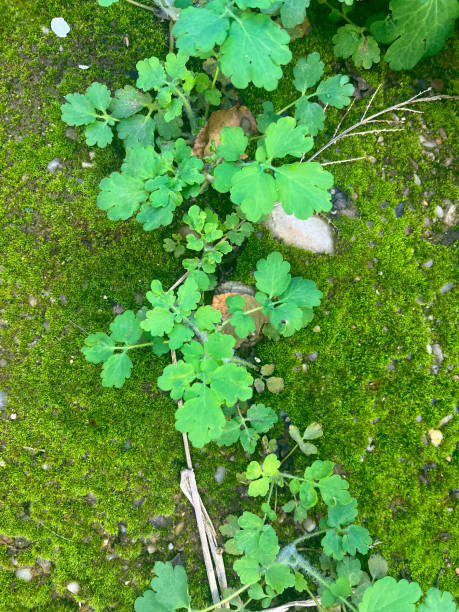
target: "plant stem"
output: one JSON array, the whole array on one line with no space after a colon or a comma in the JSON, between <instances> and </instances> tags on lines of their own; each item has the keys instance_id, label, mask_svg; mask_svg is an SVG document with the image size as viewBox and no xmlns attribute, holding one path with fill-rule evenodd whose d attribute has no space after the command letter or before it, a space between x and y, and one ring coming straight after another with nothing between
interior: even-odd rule
<instances>
[{"instance_id":1,"label":"plant stem","mask_svg":"<svg viewBox=\"0 0 459 612\"><path fill-rule=\"evenodd\" d=\"M307 534L298 538L291 543L296 546L299 543L308 539L315 537L324 533L326 533L326 529L325 529L313 533Z\"/></svg>"},{"instance_id":2,"label":"plant stem","mask_svg":"<svg viewBox=\"0 0 459 612\"><path fill-rule=\"evenodd\" d=\"M127 350L144 347L146 346L150 346L154 343L152 342L146 342L148 343L144 343L127 346L118 346L114 347L114 350Z\"/></svg>"},{"instance_id":3,"label":"plant stem","mask_svg":"<svg viewBox=\"0 0 459 612\"><path fill-rule=\"evenodd\" d=\"M277 115L280 115L288 110L298 102L304 95L303 93L300 97L296 99L292 102L287 105L283 108L276 112ZM305 96L306 97L308 98L312 96ZM316 94L311 94L314 95Z\"/></svg>"},{"instance_id":4,"label":"plant stem","mask_svg":"<svg viewBox=\"0 0 459 612\"><path fill-rule=\"evenodd\" d=\"M192 132L196 132L198 127L196 118L194 114L189 101L187 97L179 88L176 88L175 91L180 98L182 99L184 108L190 123L190 125Z\"/></svg>"},{"instance_id":5,"label":"plant stem","mask_svg":"<svg viewBox=\"0 0 459 612\"><path fill-rule=\"evenodd\" d=\"M329 4L330 3L326 0L325 0L324 4L331 10L339 14L342 19L346 21L346 22L359 28L360 31L363 32L365 28L362 28L356 24L351 20L340 10L336 8Z\"/></svg>"},{"instance_id":6,"label":"plant stem","mask_svg":"<svg viewBox=\"0 0 459 612\"><path fill-rule=\"evenodd\" d=\"M314 595L311 590L307 587L306 588L306 589L308 593L313 600L319 610L326 610Z\"/></svg>"},{"instance_id":7,"label":"plant stem","mask_svg":"<svg viewBox=\"0 0 459 612\"><path fill-rule=\"evenodd\" d=\"M245 585L216 604L197 611L198 612L209 612L212 610L218 609L219 608L224 604L230 601L240 594L247 590L250 586L251 585Z\"/></svg>"},{"instance_id":8,"label":"plant stem","mask_svg":"<svg viewBox=\"0 0 459 612\"><path fill-rule=\"evenodd\" d=\"M126 2L141 8L147 10L151 12L155 12L154 11L153 7L150 7L135 0L126 0Z\"/></svg>"},{"instance_id":9,"label":"plant stem","mask_svg":"<svg viewBox=\"0 0 459 612\"><path fill-rule=\"evenodd\" d=\"M295 445L286 456L282 459L281 464L282 465L295 451L298 447L298 444L295 444Z\"/></svg>"},{"instance_id":10,"label":"plant stem","mask_svg":"<svg viewBox=\"0 0 459 612\"><path fill-rule=\"evenodd\" d=\"M249 367L257 371L259 371L259 368L253 364L252 364L249 362L238 357L233 356L233 357L230 361L235 362L233 363L238 363L247 367Z\"/></svg>"}]
</instances>

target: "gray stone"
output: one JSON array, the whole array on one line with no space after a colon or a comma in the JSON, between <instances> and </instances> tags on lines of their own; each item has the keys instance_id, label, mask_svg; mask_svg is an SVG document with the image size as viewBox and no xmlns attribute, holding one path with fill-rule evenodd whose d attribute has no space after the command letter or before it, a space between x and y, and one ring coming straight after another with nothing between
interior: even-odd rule
<instances>
[{"instance_id":1,"label":"gray stone","mask_svg":"<svg viewBox=\"0 0 459 612\"><path fill-rule=\"evenodd\" d=\"M21 569L17 569L15 573L16 577L27 582L31 581L33 577L31 570L28 568L19 568Z\"/></svg>"},{"instance_id":2,"label":"gray stone","mask_svg":"<svg viewBox=\"0 0 459 612\"><path fill-rule=\"evenodd\" d=\"M456 205L450 202L447 209L443 220L446 225L450 227L454 226L455 225L457 220L456 217Z\"/></svg>"},{"instance_id":3,"label":"gray stone","mask_svg":"<svg viewBox=\"0 0 459 612\"><path fill-rule=\"evenodd\" d=\"M323 253L334 254L334 248L333 237L330 225L323 219L317 216L313 216L308 219L304 220L297 219L294 215L288 215L279 203L276 203L266 223L274 237L291 246L316 253Z\"/></svg>"},{"instance_id":4,"label":"gray stone","mask_svg":"<svg viewBox=\"0 0 459 612\"><path fill-rule=\"evenodd\" d=\"M308 361L313 362L317 360L318 356L318 351L314 352L305 356L304 359Z\"/></svg>"},{"instance_id":5,"label":"gray stone","mask_svg":"<svg viewBox=\"0 0 459 612\"><path fill-rule=\"evenodd\" d=\"M73 582L68 583L66 587L68 591L74 594L78 594L80 588L79 584L75 581L71 581Z\"/></svg>"},{"instance_id":6,"label":"gray stone","mask_svg":"<svg viewBox=\"0 0 459 612\"><path fill-rule=\"evenodd\" d=\"M422 263L423 267L427 268L431 268L433 264L433 260L431 259L428 260L428 261L423 264Z\"/></svg>"},{"instance_id":7,"label":"gray stone","mask_svg":"<svg viewBox=\"0 0 459 612\"><path fill-rule=\"evenodd\" d=\"M7 402L7 393L3 391L0 391L0 410L4 410L6 406Z\"/></svg>"},{"instance_id":8,"label":"gray stone","mask_svg":"<svg viewBox=\"0 0 459 612\"><path fill-rule=\"evenodd\" d=\"M169 516L161 515L157 515L147 520L151 524L157 529L162 529L166 528L170 525L171 521L171 517Z\"/></svg>"},{"instance_id":9,"label":"gray stone","mask_svg":"<svg viewBox=\"0 0 459 612\"><path fill-rule=\"evenodd\" d=\"M54 158L53 160L48 163L47 168L49 172L54 173L58 170L62 170L63 169L62 160L59 158Z\"/></svg>"},{"instance_id":10,"label":"gray stone","mask_svg":"<svg viewBox=\"0 0 459 612\"><path fill-rule=\"evenodd\" d=\"M226 468L223 466L218 466L215 472L215 473L214 477L217 483L221 484L223 481L226 475Z\"/></svg>"},{"instance_id":11,"label":"gray stone","mask_svg":"<svg viewBox=\"0 0 459 612\"><path fill-rule=\"evenodd\" d=\"M444 358L441 346L437 343L436 343L432 345L432 351L434 356L437 363L440 364L442 363Z\"/></svg>"},{"instance_id":12,"label":"gray stone","mask_svg":"<svg viewBox=\"0 0 459 612\"><path fill-rule=\"evenodd\" d=\"M443 294L451 290L454 286L454 282L450 282L442 286L439 292L441 294Z\"/></svg>"},{"instance_id":13,"label":"gray stone","mask_svg":"<svg viewBox=\"0 0 459 612\"><path fill-rule=\"evenodd\" d=\"M51 29L57 37L63 38L67 36L70 31L70 27L63 17L56 17L51 20Z\"/></svg>"}]
</instances>

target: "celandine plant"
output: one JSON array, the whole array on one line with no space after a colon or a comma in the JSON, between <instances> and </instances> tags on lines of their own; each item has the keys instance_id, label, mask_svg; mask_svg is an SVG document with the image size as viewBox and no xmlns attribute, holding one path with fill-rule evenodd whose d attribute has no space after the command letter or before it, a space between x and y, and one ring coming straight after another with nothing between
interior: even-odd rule
<instances>
[{"instance_id":1,"label":"celandine plant","mask_svg":"<svg viewBox=\"0 0 459 612\"><path fill-rule=\"evenodd\" d=\"M178 403L174 425L197 449L212 441L223 447L239 442L247 453L253 453L260 438L263 446L262 461L251 461L241 479L248 485L248 496L261 499L260 512L245 512L239 517L229 516L220 531L228 538L224 550L238 558L232 566L241 583L201 612L229 606L240 611L269 606L274 598L289 589L308 593L311 599L303 603L324 610L332 606L359 612L412 612L422 593L418 584L386 577L387 565L379 555L370 556L367 573L357 555L367 555L372 541L366 529L355 523L358 502L349 495L349 485L329 461L315 460L301 473L288 471L281 466L296 449L308 456L318 452L311 441L322 436L321 425L313 423L302 434L293 426L288 430L295 445L287 457L279 460L275 441L264 436L277 421L277 414L266 404L252 402L254 386L275 391L279 383L272 363L259 367L240 358L235 348L256 332L256 315L264 315L263 331L269 338L288 337L308 325L323 295L313 281L290 275L290 266L277 251L258 261L254 275L256 295L249 302L241 294L227 297L225 314L209 305L205 295L216 286L216 269L224 256L243 244L257 222L270 213L276 201L301 220L329 208L333 176L317 162L303 158L314 146L313 137L324 128L326 106L347 107L354 91L347 76L339 74L323 80L324 66L317 52L299 60L293 70L297 96L281 110L264 101L262 113L255 119L248 109L227 108L233 98L227 84L245 88L249 83L273 91L282 75L281 66L290 61L289 35L275 19L279 13L282 26L293 27L303 21L309 0L285 0L272 4L270 0L214 0L196 7L185 1L176 6L160 0L156 4L169 18L178 19L172 30L179 52L168 54L164 62L153 56L137 63L136 87L128 85L112 94L104 84L94 83L83 93L67 94L61 116L68 125L84 126L87 145L108 146L116 133L127 151L120 169L101 181L97 204L113 220L126 220L134 215L147 232L172 223L176 209L209 187L228 195L233 205L224 218L191 202L183 216L184 231L165 240L166 249L182 259L184 274L168 289L154 279L146 297L151 306L119 314L110 325L110 333L98 332L86 337L83 352L89 362L102 364L102 386L120 388L131 375L133 350L147 350L158 356L170 352L172 362L165 367L156 384ZM182 609L192 610L185 569L158 561L150 589L134 603L137 612L171 612ZM281 546L274 527L280 510L301 526L313 507L323 516L317 529ZM418 612L455 612L452 595L430 588ZM209 73L192 71L186 66L191 55L202 59ZM306 558L300 545L307 540L320 537L320 544ZM117 0L98 0L106 7ZM227 110L209 112L222 104Z\"/></svg>"}]
</instances>

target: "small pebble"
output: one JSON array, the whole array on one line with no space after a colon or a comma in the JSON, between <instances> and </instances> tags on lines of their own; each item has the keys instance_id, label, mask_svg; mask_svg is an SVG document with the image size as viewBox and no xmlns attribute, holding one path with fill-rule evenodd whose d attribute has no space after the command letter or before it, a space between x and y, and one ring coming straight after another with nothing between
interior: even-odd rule
<instances>
[{"instance_id":1,"label":"small pebble","mask_svg":"<svg viewBox=\"0 0 459 612\"><path fill-rule=\"evenodd\" d=\"M443 437L442 431L434 429L430 429L427 433L428 433L431 442L434 446L438 447L442 441Z\"/></svg>"},{"instance_id":2,"label":"small pebble","mask_svg":"<svg viewBox=\"0 0 459 612\"><path fill-rule=\"evenodd\" d=\"M435 358L438 363L442 363L444 359L444 358L441 346L437 343L436 343L432 345L432 351Z\"/></svg>"},{"instance_id":3,"label":"small pebble","mask_svg":"<svg viewBox=\"0 0 459 612\"><path fill-rule=\"evenodd\" d=\"M444 216L444 212L442 208L438 204L435 209L435 213L438 218L442 219Z\"/></svg>"},{"instance_id":4,"label":"small pebble","mask_svg":"<svg viewBox=\"0 0 459 612\"><path fill-rule=\"evenodd\" d=\"M312 331L315 333L319 333L321 330L320 326L316 325L316 327L315 325Z\"/></svg>"},{"instance_id":5,"label":"small pebble","mask_svg":"<svg viewBox=\"0 0 459 612\"><path fill-rule=\"evenodd\" d=\"M313 519L309 518L307 518L303 523L304 526L306 531L309 533L313 531L316 527L316 523Z\"/></svg>"},{"instance_id":6,"label":"small pebble","mask_svg":"<svg viewBox=\"0 0 459 612\"><path fill-rule=\"evenodd\" d=\"M307 361L313 362L317 360L318 356L318 352L316 351L305 356L304 359Z\"/></svg>"},{"instance_id":7,"label":"small pebble","mask_svg":"<svg viewBox=\"0 0 459 612\"><path fill-rule=\"evenodd\" d=\"M54 173L58 170L63 169L62 160L59 158L55 158L50 162L48 163L47 168L49 172Z\"/></svg>"},{"instance_id":8,"label":"small pebble","mask_svg":"<svg viewBox=\"0 0 459 612\"><path fill-rule=\"evenodd\" d=\"M28 568L19 568L21 569L17 569L15 573L16 577L27 582L30 582L33 578L31 570Z\"/></svg>"},{"instance_id":9,"label":"small pebble","mask_svg":"<svg viewBox=\"0 0 459 612\"><path fill-rule=\"evenodd\" d=\"M169 543L168 546L168 550L173 550L174 547L173 543Z\"/></svg>"},{"instance_id":10,"label":"small pebble","mask_svg":"<svg viewBox=\"0 0 459 612\"><path fill-rule=\"evenodd\" d=\"M215 473L214 477L217 482L217 483L221 484L223 481L226 475L226 468L222 466L218 466L215 472Z\"/></svg>"},{"instance_id":11,"label":"small pebble","mask_svg":"<svg viewBox=\"0 0 459 612\"><path fill-rule=\"evenodd\" d=\"M442 286L440 290L439 291L440 294L443 294L451 290L454 286L454 282L450 282Z\"/></svg>"},{"instance_id":12,"label":"small pebble","mask_svg":"<svg viewBox=\"0 0 459 612\"><path fill-rule=\"evenodd\" d=\"M433 260L431 259L428 260L428 261L423 264L422 263L423 267L427 268L431 268L433 264Z\"/></svg>"},{"instance_id":13,"label":"small pebble","mask_svg":"<svg viewBox=\"0 0 459 612\"><path fill-rule=\"evenodd\" d=\"M414 174L414 181L415 185L419 186L421 185L421 181L419 177L415 172Z\"/></svg>"},{"instance_id":14,"label":"small pebble","mask_svg":"<svg viewBox=\"0 0 459 612\"><path fill-rule=\"evenodd\" d=\"M70 31L70 27L63 17L56 17L51 20L51 29L58 37L63 38L67 36Z\"/></svg>"},{"instance_id":15,"label":"small pebble","mask_svg":"<svg viewBox=\"0 0 459 612\"><path fill-rule=\"evenodd\" d=\"M88 65L78 64L78 68L82 70L88 70L89 68L89 66Z\"/></svg>"},{"instance_id":16,"label":"small pebble","mask_svg":"<svg viewBox=\"0 0 459 612\"><path fill-rule=\"evenodd\" d=\"M17 415L16 413L12 413L11 415L10 413L10 418L11 420L15 420L17 419Z\"/></svg>"},{"instance_id":17,"label":"small pebble","mask_svg":"<svg viewBox=\"0 0 459 612\"><path fill-rule=\"evenodd\" d=\"M69 591L74 594L78 594L80 588L79 584L75 581L71 581L73 582L68 583L66 587L68 591Z\"/></svg>"}]
</instances>

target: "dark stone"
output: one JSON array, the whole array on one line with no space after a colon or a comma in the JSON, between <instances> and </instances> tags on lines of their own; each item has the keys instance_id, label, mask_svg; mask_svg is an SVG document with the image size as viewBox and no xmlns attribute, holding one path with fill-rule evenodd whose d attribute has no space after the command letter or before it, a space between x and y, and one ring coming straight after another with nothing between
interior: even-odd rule
<instances>
[{"instance_id":1,"label":"dark stone","mask_svg":"<svg viewBox=\"0 0 459 612\"><path fill-rule=\"evenodd\" d=\"M350 202L351 198L350 194L338 186L335 185L331 190L332 212L340 211L345 209L349 207Z\"/></svg>"},{"instance_id":2,"label":"dark stone","mask_svg":"<svg viewBox=\"0 0 459 612\"><path fill-rule=\"evenodd\" d=\"M396 217L399 218L401 218L404 212L405 207L406 203L405 202L401 202L397 204L397 205L394 212Z\"/></svg>"},{"instance_id":3,"label":"dark stone","mask_svg":"<svg viewBox=\"0 0 459 612\"><path fill-rule=\"evenodd\" d=\"M160 515L162 514L154 516L148 519L148 522L153 525L156 529L164 529L170 526L172 518L171 519L171 516Z\"/></svg>"}]
</instances>

